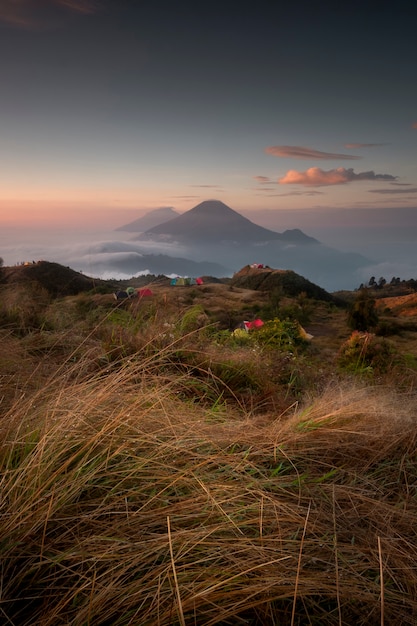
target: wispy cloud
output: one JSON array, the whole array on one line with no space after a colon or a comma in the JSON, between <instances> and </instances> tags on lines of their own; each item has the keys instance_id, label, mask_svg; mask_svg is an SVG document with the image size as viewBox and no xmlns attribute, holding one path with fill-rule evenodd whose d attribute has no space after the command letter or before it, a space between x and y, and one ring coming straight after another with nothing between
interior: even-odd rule
<instances>
[{"instance_id":1,"label":"wispy cloud","mask_svg":"<svg viewBox=\"0 0 417 626\"><path fill-rule=\"evenodd\" d=\"M217 185L207 184L192 184L194 185L189 185L190 188L201 188L216 189L220 190L222 189L221 187Z\"/></svg>"},{"instance_id":2,"label":"wispy cloud","mask_svg":"<svg viewBox=\"0 0 417 626\"><path fill-rule=\"evenodd\" d=\"M302 159L317 159L324 160L343 159L354 160L362 158L358 156L344 154L324 152L311 148L299 146L287 146L284 145L280 146L272 146L265 148L265 152L270 155L278 157Z\"/></svg>"},{"instance_id":3,"label":"wispy cloud","mask_svg":"<svg viewBox=\"0 0 417 626\"><path fill-rule=\"evenodd\" d=\"M370 181L379 180L392 181L398 177L388 174L376 174L372 171L355 173L352 168L347 169L343 168L339 168L325 171L318 167L314 167L302 172L294 170L289 170L283 177L278 180L278 184L296 184L308 186L314 186L337 185L344 184L356 181Z\"/></svg>"},{"instance_id":4,"label":"wispy cloud","mask_svg":"<svg viewBox=\"0 0 417 626\"><path fill-rule=\"evenodd\" d=\"M370 148L383 146L388 144L380 143L346 143L344 147L348 149L353 149Z\"/></svg>"},{"instance_id":5,"label":"wispy cloud","mask_svg":"<svg viewBox=\"0 0 417 626\"><path fill-rule=\"evenodd\" d=\"M91 14L96 12L100 7L102 3L96 0L50 0L58 6L61 6L80 13L87 14Z\"/></svg>"},{"instance_id":6,"label":"wispy cloud","mask_svg":"<svg viewBox=\"0 0 417 626\"><path fill-rule=\"evenodd\" d=\"M1 0L0 7L0 21L8 24L17 28L32 29L47 28L57 23L56 14L56 9L83 15L90 15L96 13L103 5L104 0Z\"/></svg>"},{"instance_id":7,"label":"wispy cloud","mask_svg":"<svg viewBox=\"0 0 417 626\"><path fill-rule=\"evenodd\" d=\"M265 176L255 176L253 177L258 183L263 184L270 184L273 182L269 177Z\"/></svg>"},{"instance_id":8,"label":"wispy cloud","mask_svg":"<svg viewBox=\"0 0 417 626\"><path fill-rule=\"evenodd\" d=\"M298 196L308 196L310 197L320 195L324 195L324 192L310 190L308 191L292 191L287 193L283 193L277 194L281 197Z\"/></svg>"},{"instance_id":9,"label":"wispy cloud","mask_svg":"<svg viewBox=\"0 0 417 626\"><path fill-rule=\"evenodd\" d=\"M412 194L417 193L417 187L412 188L408 187L407 188L401 189L396 188L392 189L391 188L385 189L379 189L367 190L371 193L392 195L403 194Z\"/></svg>"}]
</instances>

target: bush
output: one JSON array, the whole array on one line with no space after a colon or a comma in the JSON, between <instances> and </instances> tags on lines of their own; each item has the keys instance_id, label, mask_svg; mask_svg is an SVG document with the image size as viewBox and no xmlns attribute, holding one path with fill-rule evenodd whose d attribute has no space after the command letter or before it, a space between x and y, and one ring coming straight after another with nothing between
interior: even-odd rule
<instances>
[{"instance_id":1,"label":"bush","mask_svg":"<svg viewBox=\"0 0 417 626\"><path fill-rule=\"evenodd\" d=\"M346 342L342 346L339 352L338 359L338 365L343 369L350 372L363 374L386 373L391 367L396 356L396 354L392 346L388 343L386 339L378 337L374 334L354 331Z\"/></svg>"},{"instance_id":2,"label":"bush","mask_svg":"<svg viewBox=\"0 0 417 626\"><path fill-rule=\"evenodd\" d=\"M289 320L281 320L277 318L268 321L260 328L254 331L254 335L259 344L265 346L272 348L277 348L281 350L292 351L298 347L305 347L307 342L303 335L300 325L297 321Z\"/></svg>"},{"instance_id":3,"label":"bush","mask_svg":"<svg viewBox=\"0 0 417 626\"><path fill-rule=\"evenodd\" d=\"M375 305L375 299L370 296L368 290L364 288L359 291L348 312L347 322L351 329L364 332L375 328L378 323L378 316Z\"/></svg>"}]
</instances>

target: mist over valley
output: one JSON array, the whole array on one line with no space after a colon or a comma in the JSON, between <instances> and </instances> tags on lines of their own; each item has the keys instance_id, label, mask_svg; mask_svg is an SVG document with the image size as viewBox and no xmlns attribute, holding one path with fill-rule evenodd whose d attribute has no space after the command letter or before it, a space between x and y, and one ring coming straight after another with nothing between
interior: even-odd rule
<instances>
[{"instance_id":1,"label":"mist over valley","mask_svg":"<svg viewBox=\"0 0 417 626\"><path fill-rule=\"evenodd\" d=\"M416 274L417 254L413 240L416 231L410 226L416 210L367 210L367 220L363 219L365 211L315 211L315 217L307 211L260 211L243 214L215 199L201 203L187 212L180 214L171 207L164 207L146 212L140 217L111 229L99 228L60 230L14 228L0 232L0 255L7 266L40 259L57 262L94 277L124 279L145 274L190 276L209 275L220 277L230 277L242 267L255 262L283 269L291 269L327 290L354 289L373 276L412 278Z\"/></svg>"}]
</instances>

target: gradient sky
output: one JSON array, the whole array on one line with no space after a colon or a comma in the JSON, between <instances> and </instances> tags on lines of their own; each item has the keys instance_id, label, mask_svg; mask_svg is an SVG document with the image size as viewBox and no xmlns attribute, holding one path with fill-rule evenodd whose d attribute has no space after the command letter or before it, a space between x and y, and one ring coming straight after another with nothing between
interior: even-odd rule
<instances>
[{"instance_id":1,"label":"gradient sky","mask_svg":"<svg viewBox=\"0 0 417 626\"><path fill-rule=\"evenodd\" d=\"M259 2L236 5L231 2L167 2L131 0L0 0L0 121L0 226L39 224L84 224L89 218L117 226L139 216L142 211L169 205L182 212L209 198L219 199L238 211L309 210L323 216L323 210L354 209L355 219L360 219L359 209L417 207L417 8L407 2Z\"/></svg>"}]
</instances>

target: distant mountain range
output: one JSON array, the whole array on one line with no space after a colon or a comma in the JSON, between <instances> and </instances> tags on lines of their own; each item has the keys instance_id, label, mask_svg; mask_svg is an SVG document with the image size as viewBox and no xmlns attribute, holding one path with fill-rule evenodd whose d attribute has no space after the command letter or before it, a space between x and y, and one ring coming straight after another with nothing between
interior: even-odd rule
<instances>
[{"instance_id":1,"label":"distant mountain range","mask_svg":"<svg viewBox=\"0 0 417 626\"><path fill-rule=\"evenodd\" d=\"M172 218L170 213L168 219L154 224L135 238L135 240L147 240L169 242L178 242L184 244L194 244L198 242L204 244L228 244L265 243L271 241L280 241L302 243L319 243L315 239L306 235L299 229L288 230L283 233L279 233L260 226L248 219L218 200L207 200L199 204L192 209L182 214ZM162 217L162 213L154 211L144 216L141 220ZM132 233L132 225L134 224L136 230L138 225L143 226L146 222L138 220L132 224L129 229ZM128 225L121 229L127 230Z\"/></svg>"},{"instance_id":2,"label":"distant mountain range","mask_svg":"<svg viewBox=\"0 0 417 626\"><path fill-rule=\"evenodd\" d=\"M219 267L228 268L226 275L230 276L244 266L254 263L259 263L275 268L292 270L330 291L342 288L353 289L362 282L360 270L373 262L359 254L342 252L323 244L316 239L307 235L299 228L287 230L281 233L259 226L218 200L206 200L185 213L172 215L174 211L169 209L168 214L158 209L133 222L117 229L133 233L153 222L151 226L133 237L132 244L141 247L141 241L144 247L141 253L163 254L167 264L160 268L160 273L173 274L174 259L166 254L168 246L172 253L177 245L180 253L184 275L195 276L195 263L216 263ZM135 265L135 270L132 274L143 269Z\"/></svg>"}]
</instances>

